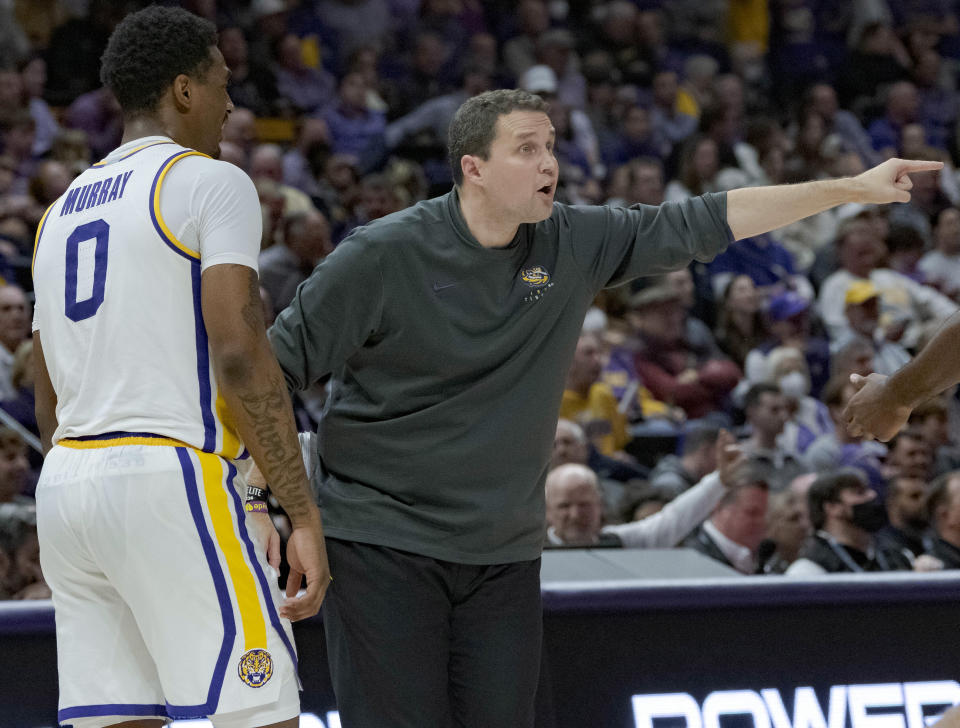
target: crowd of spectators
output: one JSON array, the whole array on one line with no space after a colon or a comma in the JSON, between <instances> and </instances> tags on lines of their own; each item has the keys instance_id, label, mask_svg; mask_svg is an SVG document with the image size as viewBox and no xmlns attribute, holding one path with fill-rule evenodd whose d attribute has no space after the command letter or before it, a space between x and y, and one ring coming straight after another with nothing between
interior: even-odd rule
<instances>
[{"instance_id":1,"label":"crowd of spectators","mask_svg":"<svg viewBox=\"0 0 960 728\"><path fill-rule=\"evenodd\" d=\"M353 229L448 189L453 184L444 140L450 118L464 99L490 88L520 87L549 99L561 172L557 200L571 204L653 205L711 191L855 174L892 155L944 161L943 172L916 176L911 202L878 208L849 204L737 244L709 263L604 292L587 316L568 377L547 493L546 545L691 546L745 573L960 567L960 405L953 391L917 409L908 429L887 445L852 437L838 424L853 373L891 373L908 361L960 302L960 198L957 72L960 67L959 0L580 0L576 2L477 0L182 0L182 6L217 23L235 109L225 125L220 157L248 171L257 188L263 213L262 294L268 321L289 303L298 285ZM29 334L32 242L42 213L84 169L118 145L123 127L117 103L99 82L99 59L112 27L127 13L147 3L104 0L0 0L0 473L0 595L43 596L30 496L41 460L26 444L34 435ZM296 402L304 430L316 420L325 395L321 385ZM719 478L727 429L736 435L742 468Z\"/></svg>"}]
</instances>

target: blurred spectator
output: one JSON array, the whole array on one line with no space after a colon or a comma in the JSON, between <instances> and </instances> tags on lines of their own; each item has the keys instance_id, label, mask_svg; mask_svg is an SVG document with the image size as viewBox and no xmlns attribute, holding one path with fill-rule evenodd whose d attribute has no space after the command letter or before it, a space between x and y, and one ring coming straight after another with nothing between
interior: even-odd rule
<instances>
[{"instance_id":1,"label":"blurred spectator","mask_svg":"<svg viewBox=\"0 0 960 728\"><path fill-rule=\"evenodd\" d=\"M910 360L910 354L897 341L889 339L885 330L880 325L880 295L875 285L869 280L855 280L849 285L845 297L845 315L849 328L838 336L831 347L836 350L844 348L851 338L862 338L873 346L872 371L889 376L898 370ZM896 337L901 328L894 328L891 333Z\"/></svg>"},{"instance_id":2,"label":"blurred spectator","mask_svg":"<svg viewBox=\"0 0 960 728\"><path fill-rule=\"evenodd\" d=\"M715 444L720 430L716 427L703 424L690 424L685 429L682 439L680 455L668 454L662 457L649 475L648 481L651 487L671 498L689 489L717 467Z\"/></svg>"},{"instance_id":3,"label":"blurred spectator","mask_svg":"<svg viewBox=\"0 0 960 728\"><path fill-rule=\"evenodd\" d=\"M567 376L559 417L576 422L582 427L591 443L604 455L610 455L623 449L629 440L626 417L619 409L617 401L608 385L599 381L603 366L601 343L596 335L591 333L582 333L578 340L575 353Z\"/></svg>"},{"instance_id":4,"label":"blurred spectator","mask_svg":"<svg viewBox=\"0 0 960 728\"><path fill-rule=\"evenodd\" d=\"M324 30L331 34L331 47L336 50L340 63L359 46L370 44L380 52L391 46L391 16L389 4L386 0L318 0L315 6L316 17L322 18Z\"/></svg>"},{"instance_id":5,"label":"blurred spectator","mask_svg":"<svg viewBox=\"0 0 960 728\"><path fill-rule=\"evenodd\" d=\"M231 72L227 88L230 97L235 105L247 108L259 116L269 116L278 110L276 103L278 98L277 83L272 70L267 64L251 63L247 38L242 28L235 26L222 28L219 32L219 46L225 61Z\"/></svg>"},{"instance_id":6,"label":"blurred spectator","mask_svg":"<svg viewBox=\"0 0 960 728\"><path fill-rule=\"evenodd\" d=\"M856 113L861 112L874 102L876 95L881 88L908 78L910 60L892 28L883 23L877 22L864 27L844 68L839 88L842 104Z\"/></svg>"},{"instance_id":7,"label":"blurred spectator","mask_svg":"<svg viewBox=\"0 0 960 728\"><path fill-rule=\"evenodd\" d=\"M35 54L30 57L20 65L20 73L24 95L26 99L30 113L35 122L35 134L33 150L34 156L41 156L49 151L59 131L59 125L44 97L47 78L46 63L42 56Z\"/></svg>"},{"instance_id":8,"label":"blurred spectator","mask_svg":"<svg viewBox=\"0 0 960 728\"><path fill-rule=\"evenodd\" d=\"M277 314L289 305L293 298L297 288L309 275L320 261L333 250L330 227L326 217L320 212L313 208L284 216L283 242L266 249L260 254L259 263L260 284L268 292L273 308L273 313Z\"/></svg>"},{"instance_id":9,"label":"blurred spectator","mask_svg":"<svg viewBox=\"0 0 960 728\"><path fill-rule=\"evenodd\" d=\"M927 282L925 276L917 267L925 251L925 240L915 228L893 224L890 228L886 241L887 254L886 261L887 267L922 284Z\"/></svg>"},{"instance_id":10,"label":"blurred spectator","mask_svg":"<svg viewBox=\"0 0 960 728\"><path fill-rule=\"evenodd\" d=\"M545 31L538 37L536 45L537 62L550 68L557 77L557 89L556 94L558 102L569 108L582 109L587 103L586 80L579 70L580 63L575 51L576 42L572 32L562 28L553 28Z\"/></svg>"},{"instance_id":11,"label":"blurred spectator","mask_svg":"<svg viewBox=\"0 0 960 728\"><path fill-rule=\"evenodd\" d=\"M313 68L306 65L303 60L300 39L293 34L286 34L280 40L277 47L277 67L275 72L277 92L285 99L289 101L297 112L310 113L320 112L326 104L333 102L336 92L336 79L327 71L321 68Z\"/></svg>"},{"instance_id":12,"label":"blurred spectator","mask_svg":"<svg viewBox=\"0 0 960 728\"><path fill-rule=\"evenodd\" d=\"M681 149L679 176L667 185L665 196L666 200L673 201L720 190L718 176L721 170L717 143L711 138L698 135L688 139Z\"/></svg>"},{"instance_id":13,"label":"blurred spectator","mask_svg":"<svg viewBox=\"0 0 960 728\"><path fill-rule=\"evenodd\" d=\"M829 276L822 284L818 299L819 312L833 339L842 335L847 326L845 311L846 292L855 280L871 280L881 294L881 313L890 316L891 324L901 324L904 328L903 337L898 339L904 347L909 348L915 345L921 333L921 326L927 322L937 322L951 315L956 309L957 305L930 287L919 284L897 272L879 266L884 250L874 225L864 220L854 219L842 224L837 242L838 257L841 268Z\"/></svg>"},{"instance_id":14,"label":"blurred spectator","mask_svg":"<svg viewBox=\"0 0 960 728\"><path fill-rule=\"evenodd\" d=\"M86 134L89 147L96 160L101 159L118 146L122 136L122 119L120 107L113 94L105 86L79 96L70 104L65 113L65 127L81 130Z\"/></svg>"},{"instance_id":15,"label":"blurred spectator","mask_svg":"<svg viewBox=\"0 0 960 728\"><path fill-rule=\"evenodd\" d=\"M34 175L39 160L33 153L33 148L36 124L34 120L27 109L20 107L0 118L0 148L15 172L9 192L16 195L21 195L27 192L29 179Z\"/></svg>"},{"instance_id":16,"label":"blurred spectator","mask_svg":"<svg viewBox=\"0 0 960 728\"><path fill-rule=\"evenodd\" d=\"M256 117L252 111L237 104L228 117L223 129L222 138L223 142L229 142L235 144L247 155L251 153L258 140L256 125Z\"/></svg>"},{"instance_id":17,"label":"blurred spectator","mask_svg":"<svg viewBox=\"0 0 960 728\"><path fill-rule=\"evenodd\" d=\"M311 197L315 203L325 207L329 204L326 198L326 191L318 180L330 155L330 136L325 122L319 118L302 117L299 121L295 143L283 154L282 165L282 182L297 189ZM224 150L221 143L221 158Z\"/></svg>"},{"instance_id":18,"label":"blurred spectator","mask_svg":"<svg viewBox=\"0 0 960 728\"><path fill-rule=\"evenodd\" d=\"M505 41L503 45L503 58L507 70L514 78L518 78L530 67L536 64L536 43L541 34L549 28L550 22L549 12L545 0L522 0L517 6L516 13L519 33Z\"/></svg>"},{"instance_id":19,"label":"blurred spectator","mask_svg":"<svg viewBox=\"0 0 960 728\"><path fill-rule=\"evenodd\" d=\"M926 479L904 476L897 476L890 479L886 496L886 508L889 522L877 534L877 547L884 551L900 551L907 560L913 563L916 558L928 550L927 545L930 541L928 532L930 523L926 510Z\"/></svg>"},{"instance_id":20,"label":"blurred spectator","mask_svg":"<svg viewBox=\"0 0 960 728\"><path fill-rule=\"evenodd\" d=\"M614 206L627 206L637 204L658 205L663 202L664 186L662 161L651 157L642 156L631 160L614 171L610 188L611 196L605 203Z\"/></svg>"},{"instance_id":21,"label":"blurred spectator","mask_svg":"<svg viewBox=\"0 0 960 728\"><path fill-rule=\"evenodd\" d=\"M34 177L30 180L28 190L31 197L45 210L64 193L74 177L64 164L52 159L47 159L38 164Z\"/></svg>"},{"instance_id":22,"label":"blurred spectator","mask_svg":"<svg viewBox=\"0 0 960 728\"><path fill-rule=\"evenodd\" d=\"M109 35L118 22L132 9L133 3L123 0L90 0L87 13L72 17L54 30L45 56L49 75L47 100L54 105L66 105L78 97L100 87L100 59L106 47Z\"/></svg>"},{"instance_id":23,"label":"blurred spectator","mask_svg":"<svg viewBox=\"0 0 960 728\"><path fill-rule=\"evenodd\" d=\"M918 263L918 267L925 277L928 283L955 300L960 296L960 209L951 206L943 209L936 218L936 224L933 230L933 237L935 249L925 254Z\"/></svg>"},{"instance_id":24,"label":"blurred spectator","mask_svg":"<svg viewBox=\"0 0 960 728\"><path fill-rule=\"evenodd\" d=\"M960 469L960 450L953 441L950 435L948 406L945 402L947 396L941 396L919 405L911 412L908 427L920 433L934 457L933 466L931 475L935 477L950 471Z\"/></svg>"},{"instance_id":25,"label":"blurred spectator","mask_svg":"<svg viewBox=\"0 0 960 728\"><path fill-rule=\"evenodd\" d=\"M35 503L33 499L24 494L29 478L29 465L26 446L17 433L8 427L0 425L0 547L9 553L17 546L24 524L35 522Z\"/></svg>"},{"instance_id":26,"label":"blurred spectator","mask_svg":"<svg viewBox=\"0 0 960 728\"><path fill-rule=\"evenodd\" d=\"M409 66L400 78L390 105L391 119L405 115L430 99L452 91L454 78L451 68L451 59L452 49L442 36L432 31L422 30L416 34L413 43Z\"/></svg>"},{"instance_id":27,"label":"blurred spectator","mask_svg":"<svg viewBox=\"0 0 960 728\"><path fill-rule=\"evenodd\" d=\"M857 153L866 168L882 162L883 158L874 148L871 139L857 117L848 110L839 108L837 97L834 87L827 83L816 83L808 89L804 107L818 114L824 122L827 134L837 135L845 150Z\"/></svg>"},{"instance_id":28,"label":"blurred spectator","mask_svg":"<svg viewBox=\"0 0 960 728\"><path fill-rule=\"evenodd\" d=\"M812 395L817 397L830 375L830 353L827 341L811 333L812 326L809 313L810 301L795 292L789 290L771 297L767 312L770 337L747 355L745 363L746 380L755 383L771 380L768 361L769 353L781 346L790 346L803 352L810 376Z\"/></svg>"},{"instance_id":29,"label":"blurred spectator","mask_svg":"<svg viewBox=\"0 0 960 728\"><path fill-rule=\"evenodd\" d=\"M890 86L886 93L885 102L885 115L872 123L868 129L874 148L885 158L896 155L901 146L901 136L904 126L918 121L920 99L915 85L908 81L900 81Z\"/></svg>"},{"instance_id":30,"label":"blurred spectator","mask_svg":"<svg viewBox=\"0 0 960 728\"><path fill-rule=\"evenodd\" d=\"M14 15L13 3L0 5L0 66L13 66L30 52L30 41L17 21Z\"/></svg>"},{"instance_id":31,"label":"blurred spectator","mask_svg":"<svg viewBox=\"0 0 960 728\"><path fill-rule=\"evenodd\" d=\"M314 207L309 197L302 191L283 183L283 152L281 146L274 144L262 144L257 146L252 150L249 161L250 167L249 173L252 180L256 184L266 180L274 184L276 192L282 199L281 217L294 214L307 212Z\"/></svg>"},{"instance_id":32,"label":"blurred spectator","mask_svg":"<svg viewBox=\"0 0 960 728\"><path fill-rule=\"evenodd\" d=\"M669 141L651 124L650 113L644 106L634 105L626 109L620 128L605 139L601 148L602 159L609 168L625 164L638 157L665 158L670 150Z\"/></svg>"},{"instance_id":33,"label":"blurred spectator","mask_svg":"<svg viewBox=\"0 0 960 728\"><path fill-rule=\"evenodd\" d=\"M960 569L960 471L951 471L940 476L931 484L925 502L926 510L935 533L934 538L927 553L941 561L944 569Z\"/></svg>"},{"instance_id":34,"label":"blurred spectator","mask_svg":"<svg viewBox=\"0 0 960 728\"><path fill-rule=\"evenodd\" d=\"M888 452L884 465L884 473L888 480L896 478L906 478L919 480L925 483L929 481L933 463L933 452L922 432L916 429L903 429L888 442Z\"/></svg>"},{"instance_id":35,"label":"blurred spectator","mask_svg":"<svg viewBox=\"0 0 960 728\"><path fill-rule=\"evenodd\" d=\"M672 146L682 143L697 130L697 117L682 110L679 103L679 81L676 71L664 69L657 72L653 77L652 95L653 105L650 112L651 122L654 132L667 141Z\"/></svg>"},{"instance_id":36,"label":"blurred spectator","mask_svg":"<svg viewBox=\"0 0 960 728\"><path fill-rule=\"evenodd\" d=\"M883 551L876 548L875 535L887 521L883 501L856 473L847 472L822 474L812 485L808 494L810 519L815 532L806 542L799 558L785 571L788 576L808 577L828 573L904 570L911 569L911 562L898 551Z\"/></svg>"},{"instance_id":37,"label":"blurred spectator","mask_svg":"<svg viewBox=\"0 0 960 728\"><path fill-rule=\"evenodd\" d=\"M622 483L646 477L648 472L645 468L626 461L602 455L590 442L581 426L569 420L559 418L554 441L554 448L550 463L551 469L569 463L585 465L598 475L603 492L605 504L611 508L616 507L616 501L623 493L623 487L607 487L610 481Z\"/></svg>"},{"instance_id":38,"label":"blurred spectator","mask_svg":"<svg viewBox=\"0 0 960 728\"><path fill-rule=\"evenodd\" d=\"M0 286L0 400L9 400L17 395L12 383L12 374L17 348L30 337L31 321L30 305L23 290L18 285L9 284Z\"/></svg>"},{"instance_id":39,"label":"blurred spectator","mask_svg":"<svg viewBox=\"0 0 960 728\"><path fill-rule=\"evenodd\" d=\"M810 395L810 376L806 361L801 351L792 347L778 347L769 354L768 361L770 378L769 382L776 385L786 398L789 417L778 440L781 446L789 452L802 455L817 437L833 433L835 428L834 423L826 406L821 402Z\"/></svg>"},{"instance_id":40,"label":"blurred spectator","mask_svg":"<svg viewBox=\"0 0 960 728\"><path fill-rule=\"evenodd\" d=\"M913 79L917 87L919 98L918 117L924 122L924 128L927 133L926 142L935 148L946 149L948 138L957 120L958 112L958 103L952 81L944 82L943 65L940 53L931 47L917 53L913 73Z\"/></svg>"},{"instance_id":41,"label":"blurred spectator","mask_svg":"<svg viewBox=\"0 0 960 728\"><path fill-rule=\"evenodd\" d=\"M760 570L766 574L783 574L798 557L802 545L811 534L811 527L803 497L791 489L770 495L768 505L766 535L758 548Z\"/></svg>"},{"instance_id":42,"label":"blurred spectator","mask_svg":"<svg viewBox=\"0 0 960 728\"><path fill-rule=\"evenodd\" d=\"M631 299L631 320L636 329L638 348L635 358L635 366L640 378L658 400L673 403L684 410L688 418L696 419L723 408L727 396L740 378L740 371L734 363L714 355L711 351L693 346L684 339L687 315L680 296L672 286L661 284L642 290Z\"/></svg>"},{"instance_id":43,"label":"blurred spectator","mask_svg":"<svg viewBox=\"0 0 960 728\"><path fill-rule=\"evenodd\" d=\"M39 555L39 543L35 523L28 523L22 530L19 541L14 550L12 558L13 582L18 590L13 594L13 599L50 599L51 591L44 578L41 567Z\"/></svg>"},{"instance_id":44,"label":"blurred spectator","mask_svg":"<svg viewBox=\"0 0 960 728\"><path fill-rule=\"evenodd\" d=\"M323 112L322 117L326 123L330 132L332 151L337 154L350 154L359 158L372 142L382 136L386 127L385 115L381 112L370 110L366 103L366 84L362 75L357 72L348 72L340 79L337 101Z\"/></svg>"},{"instance_id":45,"label":"blurred spectator","mask_svg":"<svg viewBox=\"0 0 960 728\"><path fill-rule=\"evenodd\" d=\"M684 541L683 545L696 550L703 554L744 574L755 574L758 569L758 550L765 534L769 490L767 484L760 478L747 472L741 475L723 497L708 520L693 534Z\"/></svg>"},{"instance_id":46,"label":"blurred spectator","mask_svg":"<svg viewBox=\"0 0 960 728\"><path fill-rule=\"evenodd\" d=\"M725 456L730 464L702 479L698 484L667 504L663 509L641 520L617 525L603 526L602 501L598 482L595 474L586 466L571 464L560 466L549 473L545 485L547 533L545 547L581 547L669 548L676 545L709 515L714 506L724 497L733 476L736 453Z\"/></svg>"},{"instance_id":47,"label":"blurred spectator","mask_svg":"<svg viewBox=\"0 0 960 728\"><path fill-rule=\"evenodd\" d=\"M769 336L764 318L760 309L760 301L756 287L750 276L743 274L731 277L720 298L717 326L717 342L721 350L731 358L739 367L743 368L749 352L763 343Z\"/></svg>"},{"instance_id":48,"label":"blurred spectator","mask_svg":"<svg viewBox=\"0 0 960 728\"><path fill-rule=\"evenodd\" d=\"M741 444L744 452L748 454L758 477L764 481L773 492L785 490L793 479L809 471L807 465L796 452L792 452L781 446L778 440L790 416L788 400L777 385L763 383L752 386L745 394L743 408L749 435Z\"/></svg>"},{"instance_id":49,"label":"blurred spectator","mask_svg":"<svg viewBox=\"0 0 960 728\"><path fill-rule=\"evenodd\" d=\"M15 352L11 373L11 383L14 393L12 397L0 400L0 406L7 414L11 416L22 426L39 438L39 432L34 411L35 405L33 369L33 340L27 339L21 343ZM38 470L42 459L32 464Z\"/></svg>"}]
</instances>

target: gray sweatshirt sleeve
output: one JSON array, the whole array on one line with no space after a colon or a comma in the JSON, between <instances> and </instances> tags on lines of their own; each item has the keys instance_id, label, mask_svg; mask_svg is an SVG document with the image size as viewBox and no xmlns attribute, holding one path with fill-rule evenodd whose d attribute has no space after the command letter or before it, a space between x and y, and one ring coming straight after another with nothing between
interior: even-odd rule
<instances>
[{"instance_id":1,"label":"gray sweatshirt sleeve","mask_svg":"<svg viewBox=\"0 0 960 728\"><path fill-rule=\"evenodd\" d=\"M669 503L660 511L639 521L605 527L604 532L616 534L626 548L670 548L675 546L709 516L726 491L716 471L706 476L696 485L683 493Z\"/></svg>"},{"instance_id":2,"label":"gray sweatshirt sleeve","mask_svg":"<svg viewBox=\"0 0 960 728\"><path fill-rule=\"evenodd\" d=\"M701 196L655 206L637 205L627 208L577 206L567 208L565 217L572 240L574 258L595 290L618 285L638 277L660 274L684 267L694 260L709 262L734 240L726 219L726 193L710 193Z\"/></svg>"},{"instance_id":3,"label":"gray sweatshirt sleeve","mask_svg":"<svg viewBox=\"0 0 960 728\"><path fill-rule=\"evenodd\" d=\"M340 368L370 337L379 327L383 308L383 279L376 247L359 234L354 234L340 244L312 273L298 289L290 305L280 313L268 333L271 344L291 390L298 391L307 388L324 376Z\"/></svg>"}]
</instances>

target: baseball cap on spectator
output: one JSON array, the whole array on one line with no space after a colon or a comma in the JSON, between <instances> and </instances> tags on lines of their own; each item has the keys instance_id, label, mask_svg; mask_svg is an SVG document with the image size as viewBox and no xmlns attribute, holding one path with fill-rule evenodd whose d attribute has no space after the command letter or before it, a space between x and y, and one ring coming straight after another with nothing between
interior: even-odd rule
<instances>
[{"instance_id":1,"label":"baseball cap on spectator","mask_svg":"<svg viewBox=\"0 0 960 728\"><path fill-rule=\"evenodd\" d=\"M873 282L868 280L859 280L851 283L848 287L845 294L845 305L860 305L873 298L879 296L879 292Z\"/></svg>"},{"instance_id":2,"label":"baseball cap on spectator","mask_svg":"<svg viewBox=\"0 0 960 728\"><path fill-rule=\"evenodd\" d=\"M805 311L809 308L810 304L808 300L799 294L793 291L786 291L776 295L770 300L768 312L770 319L774 321L783 321L799 314Z\"/></svg>"},{"instance_id":3,"label":"baseball cap on spectator","mask_svg":"<svg viewBox=\"0 0 960 728\"><path fill-rule=\"evenodd\" d=\"M557 78L555 73L548 65L535 65L526 70L520 78L520 87L524 90L530 93L541 93L554 94L557 90Z\"/></svg>"}]
</instances>

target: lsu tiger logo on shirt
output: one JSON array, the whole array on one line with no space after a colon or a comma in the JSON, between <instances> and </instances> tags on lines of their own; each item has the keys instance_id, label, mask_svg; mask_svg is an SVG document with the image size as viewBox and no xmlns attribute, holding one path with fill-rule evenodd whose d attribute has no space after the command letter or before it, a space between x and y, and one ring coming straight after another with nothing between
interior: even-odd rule
<instances>
[{"instance_id":1,"label":"lsu tiger logo on shirt","mask_svg":"<svg viewBox=\"0 0 960 728\"><path fill-rule=\"evenodd\" d=\"M550 273L542 266L536 266L521 270L521 279L530 286L539 288L550 282Z\"/></svg>"}]
</instances>

